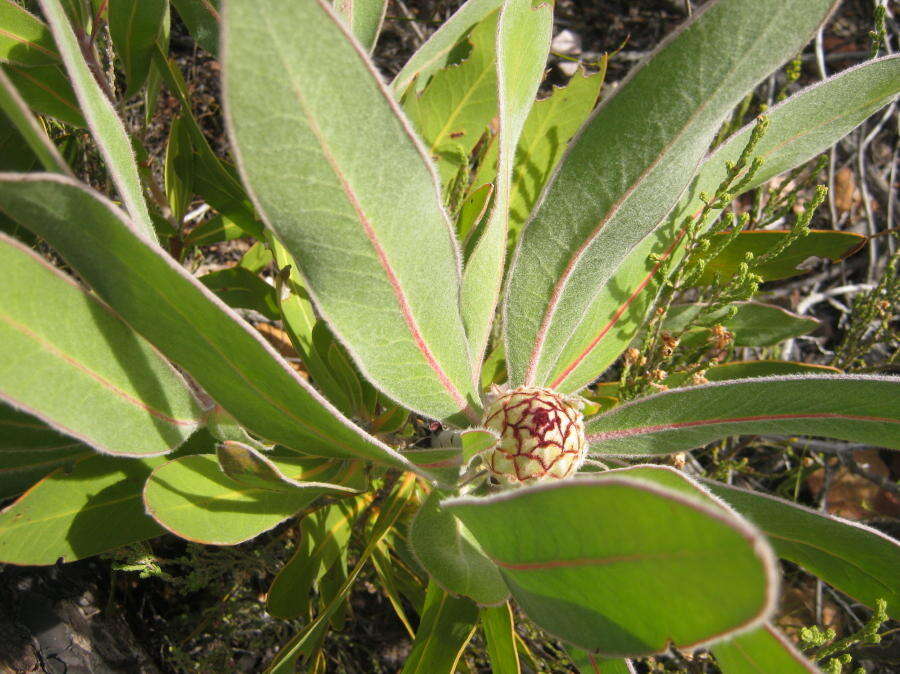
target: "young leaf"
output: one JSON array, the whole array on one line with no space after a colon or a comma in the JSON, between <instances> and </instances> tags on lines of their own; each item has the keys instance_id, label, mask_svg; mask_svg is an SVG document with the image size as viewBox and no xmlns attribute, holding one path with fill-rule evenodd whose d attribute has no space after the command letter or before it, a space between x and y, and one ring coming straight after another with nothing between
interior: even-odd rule
<instances>
[{"instance_id":1,"label":"young leaf","mask_svg":"<svg viewBox=\"0 0 900 674\"><path fill-rule=\"evenodd\" d=\"M177 12L198 44L204 49L214 56L218 55L220 8L221 0L171 0Z\"/></svg>"},{"instance_id":2,"label":"young leaf","mask_svg":"<svg viewBox=\"0 0 900 674\"><path fill-rule=\"evenodd\" d=\"M72 464L95 454L89 447L55 431L35 417L23 413L4 405L0 405L0 500L19 494L58 467Z\"/></svg>"},{"instance_id":3,"label":"young leaf","mask_svg":"<svg viewBox=\"0 0 900 674\"><path fill-rule=\"evenodd\" d=\"M378 38L385 15L388 4L387 0L334 0L335 11L341 16L352 33L367 51L372 51Z\"/></svg>"},{"instance_id":4,"label":"young leaf","mask_svg":"<svg viewBox=\"0 0 900 674\"><path fill-rule=\"evenodd\" d=\"M300 267L314 301L365 376L391 398L430 417L447 418L464 411L472 420L478 417L479 402L458 305L459 259L452 231L440 204L435 178L424 152L372 65L327 6L316 0L292 2L233 0L226 7L223 35L225 43L224 74L229 132L241 170L264 220L272 227Z\"/></svg>"},{"instance_id":5,"label":"young leaf","mask_svg":"<svg viewBox=\"0 0 900 674\"><path fill-rule=\"evenodd\" d=\"M566 393L576 391L592 381L609 366L630 343L658 289L663 263L649 258L652 253L677 262L683 249L678 245L684 235L684 229L679 229L683 216L696 213L699 207L696 197L702 189L712 193L721 179L725 160L736 158L744 148L752 127L747 127L720 146L712 156L707 156L691 189L694 198L687 197L663 227L632 249L597 299L598 312L582 323L585 335L572 340L589 346L561 358L551 378L551 386ZM900 80L896 75L899 57L889 57L849 69L795 95L768 111L769 127L756 149L765 160L747 188L755 187L779 173L799 165L831 146L879 108L889 103L900 89ZM783 278L797 273L797 265L810 256L837 259L850 254L865 240L861 236L843 232L814 232L797 242L795 250L803 255L789 260L787 256L791 248L762 268L765 279ZM752 241L754 233L739 234L738 241ZM720 269L720 273L730 275L735 268L733 263L729 269ZM766 232L767 237L784 236L775 232ZM735 250L742 256L745 250Z\"/></svg>"},{"instance_id":6,"label":"young leaf","mask_svg":"<svg viewBox=\"0 0 900 674\"><path fill-rule=\"evenodd\" d=\"M130 140L110 100L101 88L84 58L78 40L59 0L40 0L42 10L47 19L59 50L73 84L81 109L85 115L97 146L106 163L108 170L128 213L144 234L155 241L155 233L143 194L143 190Z\"/></svg>"},{"instance_id":7,"label":"young leaf","mask_svg":"<svg viewBox=\"0 0 900 674\"><path fill-rule=\"evenodd\" d=\"M485 498L465 497L443 501L441 506L461 519L502 572L514 598L527 615L545 630L584 649L612 656L639 656L666 650L670 642L680 648L689 648L761 622L774 607L776 577L772 556L760 535L736 517L677 492L621 475L594 480L587 478L515 490Z\"/></svg>"},{"instance_id":8,"label":"young leaf","mask_svg":"<svg viewBox=\"0 0 900 674\"><path fill-rule=\"evenodd\" d=\"M754 302L739 302L732 305L736 310L735 315L729 316L729 307L709 313L704 320L704 325L721 324L734 333L734 346L773 346L785 340L812 332L820 325L819 321L813 318L798 315L774 305ZM705 305L698 304L673 305L666 317L663 327L672 332L680 332L693 320ZM708 331L700 329L682 335L681 341L684 343L696 336L695 341L699 343L708 337Z\"/></svg>"},{"instance_id":9,"label":"young leaf","mask_svg":"<svg viewBox=\"0 0 900 674\"><path fill-rule=\"evenodd\" d=\"M765 672L777 672L781 674L817 674L820 670L797 650L795 646L773 626L768 623L751 631L740 634L713 646L712 651L723 674L759 674Z\"/></svg>"},{"instance_id":10,"label":"young leaf","mask_svg":"<svg viewBox=\"0 0 900 674\"><path fill-rule=\"evenodd\" d=\"M0 340L4 345L0 378L0 399L43 420L58 431L75 438L104 453L132 456L162 455L183 443L200 424L201 410L179 374L148 344L106 307L64 275L16 241L0 234L0 266L4 275L4 304L0 312Z\"/></svg>"},{"instance_id":11,"label":"young leaf","mask_svg":"<svg viewBox=\"0 0 900 674\"><path fill-rule=\"evenodd\" d=\"M828 515L776 497L746 490L712 481L703 481L709 490L759 527L771 543L778 556L796 563L811 573L870 607L874 607L878 598L886 598L891 616L900 617L900 578L896 572L900 565L900 544L880 531L864 525Z\"/></svg>"},{"instance_id":12,"label":"young leaf","mask_svg":"<svg viewBox=\"0 0 900 674\"><path fill-rule=\"evenodd\" d=\"M416 81L416 91L425 86L434 72L447 66L447 60L453 49L468 32L502 4L503 0L467 0L410 58L392 82L392 87L398 98L406 91L410 84Z\"/></svg>"},{"instance_id":13,"label":"young leaf","mask_svg":"<svg viewBox=\"0 0 900 674\"><path fill-rule=\"evenodd\" d=\"M199 281L217 295L223 302L232 307L252 309L273 320L279 320L281 316L275 296L274 288L255 274L242 267L238 266L209 273L199 278Z\"/></svg>"},{"instance_id":14,"label":"young leaf","mask_svg":"<svg viewBox=\"0 0 900 674\"><path fill-rule=\"evenodd\" d=\"M129 98L138 92L145 82L149 73L153 52L162 27L168 5L167 0L110 0L108 6L108 21L111 38L123 65L127 83L125 98Z\"/></svg>"},{"instance_id":15,"label":"young leaf","mask_svg":"<svg viewBox=\"0 0 900 674\"><path fill-rule=\"evenodd\" d=\"M514 620L510 603L505 603L499 606L482 608L480 612L480 621L485 637L486 646L490 660L491 670L494 674L521 674L516 645Z\"/></svg>"},{"instance_id":16,"label":"young leaf","mask_svg":"<svg viewBox=\"0 0 900 674\"><path fill-rule=\"evenodd\" d=\"M404 664L400 674L429 674L433 672L454 672L465 648L475 631L478 618L478 608L466 598L449 596L439 585L432 581L428 586L423 613L417 630L413 648Z\"/></svg>"},{"instance_id":17,"label":"young leaf","mask_svg":"<svg viewBox=\"0 0 900 674\"><path fill-rule=\"evenodd\" d=\"M804 376L762 377L754 379L728 381L668 391L624 404L591 419L586 429L592 453L611 455L660 455L694 448L723 437L744 434L804 434L829 437L900 449L900 413L896 401L900 386L900 379L881 376L849 375L812 375Z\"/></svg>"},{"instance_id":18,"label":"young leaf","mask_svg":"<svg viewBox=\"0 0 900 674\"><path fill-rule=\"evenodd\" d=\"M429 155L435 160L441 179L441 184L446 185L468 162L469 155L497 113L498 82L496 71L496 53L495 44L498 32L497 17L491 14L476 26L467 38L471 45L470 52L463 61L436 72L426 88L420 93L412 93L404 99L403 108L424 142Z\"/></svg>"},{"instance_id":19,"label":"young leaf","mask_svg":"<svg viewBox=\"0 0 900 674\"><path fill-rule=\"evenodd\" d=\"M168 357L189 371L205 391L249 430L266 439L302 452L321 455L360 458L416 470L407 460L348 421L291 369L263 338L159 248L143 238L114 206L92 191L65 177L46 174L0 174L0 207L6 214L46 239L120 316Z\"/></svg>"},{"instance_id":20,"label":"young leaf","mask_svg":"<svg viewBox=\"0 0 900 674\"><path fill-rule=\"evenodd\" d=\"M3 29L0 33L0 61L26 66L53 64L59 63L60 59L53 38L46 25L13 0L1 0L0 5L0 25Z\"/></svg>"},{"instance_id":21,"label":"young leaf","mask_svg":"<svg viewBox=\"0 0 900 674\"><path fill-rule=\"evenodd\" d=\"M473 251L467 260L463 276L461 300L463 318L475 362L480 364L488 344L504 273L508 234L513 170L517 145L542 79L549 49L552 30L552 4L542 4L534 10L531 0L506 0L500 15L496 40L496 79L499 86L499 134L498 167L491 215ZM434 81L426 90L426 96L435 85Z\"/></svg>"},{"instance_id":22,"label":"young leaf","mask_svg":"<svg viewBox=\"0 0 900 674\"><path fill-rule=\"evenodd\" d=\"M497 605L505 601L510 594L497 567L481 550L468 531L454 515L440 507L439 502L444 495L435 489L426 499L416 514L409 531L409 544L411 550L420 564L442 588L456 595L463 595L483 606Z\"/></svg>"},{"instance_id":23,"label":"young leaf","mask_svg":"<svg viewBox=\"0 0 900 674\"><path fill-rule=\"evenodd\" d=\"M12 82L28 105L34 112L47 115L78 128L88 126L80 109L70 82L60 65L52 64L27 67L7 63L1 68Z\"/></svg>"},{"instance_id":24,"label":"young leaf","mask_svg":"<svg viewBox=\"0 0 900 674\"><path fill-rule=\"evenodd\" d=\"M78 462L72 471L60 467L36 484L15 502L0 513L0 562L22 565L52 565L59 561L70 562L161 534L163 530L145 514L140 497L142 487L152 468L165 462L163 457L137 460L94 455Z\"/></svg>"},{"instance_id":25,"label":"young leaf","mask_svg":"<svg viewBox=\"0 0 900 674\"><path fill-rule=\"evenodd\" d=\"M510 274L505 311L505 331L510 380L513 385L543 385L555 380L570 359L590 349L600 322L602 291L629 252L656 229L687 185L725 116L759 81L801 48L836 4L835 0L721 0L708 4L669 39L594 114L567 151L531 222L523 229Z\"/></svg>"},{"instance_id":26,"label":"young leaf","mask_svg":"<svg viewBox=\"0 0 900 674\"><path fill-rule=\"evenodd\" d=\"M40 161L46 170L71 175L71 170L28 107L13 83L2 69L0 69L0 108L28 144L29 148Z\"/></svg>"},{"instance_id":27,"label":"young leaf","mask_svg":"<svg viewBox=\"0 0 900 674\"><path fill-rule=\"evenodd\" d=\"M862 248L866 241L865 237L859 234L828 230L812 230L808 235L798 239L777 256L754 269L764 281L779 280L805 273L804 263L817 258L838 261L853 254ZM741 233L715 257L708 262L703 272L694 283L698 285L711 285L730 278L737 270L740 263L744 261L748 252L757 257L776 246L781 238L789 236L790 232L775 230L748 230Z\"/></svg>"},{"instance_id":28,"label":"young leaf","mask_svg":"<svg viewBox=\"0 0 900 674\"><path fill-rule=\"evenodd\" d=\"M273 491L235 481L220 470L215 457L207 455L192 455L170 461L154 469L145 486L143 497L147 513L162 526L182 538L211 545L233 545L250 539L274 527L309 505L322 494L335 492L337 488L317 482L317 486L287 491ZM310 470L300 465L285 476L297 481L324 479L336 475L340 465L321 461L318 466Z\"/></svg>"}]
</instances>

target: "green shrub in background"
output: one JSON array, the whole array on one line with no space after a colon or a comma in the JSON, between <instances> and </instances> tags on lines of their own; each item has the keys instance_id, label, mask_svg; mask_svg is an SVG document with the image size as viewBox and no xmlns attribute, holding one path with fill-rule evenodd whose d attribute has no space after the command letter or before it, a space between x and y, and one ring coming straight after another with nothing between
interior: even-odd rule
<instances>
[{"instance_id":1,"label":"green shrub in background","mask_svg":"<svg viewBox=\"0 0 900 674\"><path fill-rule=\"evenodd\" d=\"M495 672L518 672L511 604L570 646L575 662L606 672L629 671L629 658L708 644L725 672L805 672L814 667L769 624L778 593L777 557L788 559L866 605L898 611L898 543L875 531L782 500L644 461L742 434L823 436L900 450L898 380L785 362L719 363L732 345L769 346L810 331L816 322L750 300L761 282L798 274L797 263L813 255L836 258L858 246L858 236L808 229L823 190L798 209L774 195L753 217L728 211L735 198L809 161L890 101L900 88L900 59L876 58L789 97L710 150L726 119L759 82L799 52L835 7L835 0L712 0L668 39L592 113L603 75L576 74L568 86L535 103L549 51L553 5L525 0L470 0L418 50L388 87L368 58L385 10L382 0L330 4L304 0L172 0L198 42L222 61L224 107L235 167L217 159L194 118L182 76L168 56L168 1L38 2L44 21L9 0L0 1L0 102L16 153L5 155L0 185L1 363L0 496L21 495L0 514L0 562L34 565L72 561L168 532L215 546L244 542L292 517L302 517L298 547L268 592L267 611L278 618L306 618L306 627L282 647L267 671L284 673L315 660L325 630L339 627L354 580L370 561L415 644L404 672L450 672L480 624ZM123 96L142 95L148 121L163 85L183 103L169 136L160 185L137 132L129 134L120 116ZM256 240L240 265L196 278L186 268L198 246L239 237ZM87 128L110 179L107 197L73 175L70 142ZM300 374L261 337L246 317L281 325L303 365ZM106 29L125 80L118 96L97 51ZM197 195L216 216L193 230L184 224ZM778 231L753 230L779 206L793 225ZM591 385L624 353L621 384ZM352 566L345 551L352 530L365 542ZM54 268L33 250L47 245L65 265Z\"/></svg>"}]
</instances>

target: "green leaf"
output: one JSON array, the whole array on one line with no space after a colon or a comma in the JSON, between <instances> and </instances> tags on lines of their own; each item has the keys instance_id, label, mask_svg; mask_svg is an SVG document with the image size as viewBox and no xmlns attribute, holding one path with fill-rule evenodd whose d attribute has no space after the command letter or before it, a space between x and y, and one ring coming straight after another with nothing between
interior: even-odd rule
<instances>
[{"instance_id":1,"label":"green leaf","mask_svg":"<svg viewBox=\"0 0 900 674\"><path fill-rule=\"evenodd\" d=\"M752 189L780 174L802 164L829 147L891 101L900 91L900 56L895 55L869 61L844 71L824 81L808 87L768 110L769 128L757 145L755 154L763 160L762 166L743 189ZM700 192L713 193L726 174L726 161L737 161L747 142L754 127L752 123L736 133L709 155L675 213L676 218L698 211L703 205L699 198Z\"/></svg>"},{"instance_id":2,"label":"green leaf","mask_svg":"<svg viewBox=\"0 0 900 674\"><path fill-rule=\"evenodd\" d=\"M455 595L463 595L483 606L497 605L505 601L510 594L497 567L484 553L465 526L452 514L440 507L439 502L445 495L434 489L425 500L415 516L409 531L409 546L419 563L441 587Z\"/></svg>"},{"instance_id":3,"label":"green leaf","mask_svg":"<svg viewBox=\"0 0 900 674\"><path fill-rule=\"evenodd\" d=\"M754 270L765 281L779 280L806 273L809 269L808 262L811 257L838 261L859 251L867 240L860 234L827 230L812 230L810 234L792 243L777 257L764 263ZM740 234L714 258L710 260L694 285L711 285L731 278L749 251L757 257L772 249L784 237L788 236L790 232L775 230L749 230Z\"/></svg>"},{"instance_id":4,"label":"green leaf","mask_svg":"<svg viewBox=\"0 0 900 674\"><path fill-rule=\"evenodd\" d=\"M782 171L794 168L831 146L879 108L888 103L898 91L897 57L888 57L846 70L820 84L804 90L768 111L769 127L756 149L765 161L748 186L755 187ZM596 306L605 309L587 321L593 328L588 347L559 366L552 382L553 387L566 392L576 391L598 377L632 341L659 286L663 263L648 258L652 254L678 261L683 253L680 243L686 230L679 228L685 215L697 213L700 206L696 198L687 197L666 223L632 250L597 299ZM769 280L796 274L796 266L809 256L836 259L849 254L864 241L860 236L842 232L813 233L798 242L800 256L791 260L784 255L770 262L780 270L767 266L762 270ZM712 193L720 180L726 159L734 160L743 149L752 127L747 127L722 145L704 161L689 194L696 195L702 190ZM784 234L767 233L760 235L773 238ZM817 252L805 247L817 246Z\"/></svg>"},{"instance_id":5,"label":"green leaf","mask_svg":"<svg viewBox=\"0 0 900 674\"><path fill-rule=\"evenodd\" d=\"M392 82L392 88L399 98L415 80L417 91L425 86L434 72L443 68L448 64L455 47L473 27L502 5L503 0L467 0L447 21L443 22L436 32L413 54Z\"/></svg>"},{"instance_id":6,"label":"green leaf","mask_svg":"<svg viewBox=\"0 0 900 674\"><path fill-rule=\"evenodd\" d=\"M148 514L162 526L180 537L197 542L215 545L232 545L246 541L272 528L307 507L321 495L335 491L318 483L312 487L287 491L273 491L235 481L220 471L216 458L208 455L192 455L170 461L154 469L144 488L144 504ZM291 471L282 470L289 479L300 481L333 475L338 467L331 463L319 461L316 467L309 469L307 463L297 466Z\"/></svg>"},{"instance_id":7,"label":"green leaf","mask_svg":"<svg viewBox=\"0 0 900 674\"><path fill-rule=\"evenodd\" d=\"M94 139L127 211L135 223L150 240L155 240L155 233L143 194L143 190L130 140L111 102L99 85L84 58L77 38L59 0L40 0L40 4L47 19L66 68L71 78L80 107L86 118Z\"/></svg>"},{"instance_id":8,"label":"green leaf","mask_svg":"<svg viewBox=\"0 0 900 674\"><path fill-rule=\"evenodd\" d=\"M4 71L0 68L0 108L9 120L10 130L14 127L17 134L26 142L30 152L39 159L46 170L71 175L71 171L44 129L31 112L15 86ZM22 156L28 152L21 150L15 154ZM23 170L17 168L13 169L4 166L4 170ZM3 152L8 156L9 152Z\"/></svg>"},{"instance_id":9,"label":"green leaf","mask_svg":"<svg viewBox=\"0 0 900 674\"><path fill-rule=\"evenodd\" d=\"M703 321L706 326L721 324L734 333L734 346L753 346L757 347L774 346L785 340L812 332L821 324L818 320L793 313L775 305L753 302L739 302L729 306L736 308L736 313L729 318L729 307L707 314ZM674 305L666 316L664 327L671 332L681 332L696 316L704 306L699 304ZM690 342L699 345L709 336L708 330L695 328L681 337L682 343Z\"/></svg>"},{"instance_id":10,"label":"green leaf","mask_svg":"<svg viewBox=\"0 0 900 674\"><path fill-rule=\"evenodd\" d=\"M188 122L181 116L177 116L172 122L166 147L164 170L164 184L167 201L172 212L172 221L181 224L193 198L193 152Z\"/></svg>"},{"instance_id":11,"label":"green leaf","mask_svg":"<svg viewBox=\"0 0 900 674\"><path fill-rule=\"evenodd\" d=\"M825 514L779 498L734 487L711 481L704 481L705 486L741 514L757 525L767 537L779 557L790 560L840 590L870 607L874 607L877 598L886 598L891 616L900 617L900 578L896 572L900 565L900 544L880 531L861 524Z\"/></svg>"},{"instance_id":12,"label":"green leaf","mask_svg":"<svg viewBox=\"0 0 900 674\"><path fill-rule=\"evenodd\" d=\"M423 613L420 620L412 650L404 664L400 674L430 674L434 672L455 672L464 650L475 631L478 618L478 609L472 602L464 598L450 596L434 582L430 582L427 590Z\"/></svg>"},{"instance_id":13,"label":"green leaf","mask_svg":"<svg viewBox=\"0 0 900 674\"><path fill-rule=\"evenodd\" d=\"M371 503L374 494L366 494L353 499L344 500L312 513L301 522L301 537L295 553L276 576L267 594L266 611L272 616L283 619L293 619L309 615L309 594L314 585L336 561L349 542L353 525L363 509Z\"/></svg>"},{"instance_id":14,"label":"green leaf","mask_svg":"<svg viewBox=\"0 0 900 674\"><path fill-rule=\"evenodd\" d=\"M817 674L820 670L803 656L790 641L783 636L776 628L768 623L753 630L741 634L715 645L712 650L718 664L723 674L763 674L774 672L781 674Z\"/></svg>"},{"instance_id":15,"label":"green leaf","mask_svg":"<svg viewBox=\"0 0 900 674\"><path fill-rule=\"evenodd\" d=\"M566 651L576 668L584 674L635 674L635 670L629 660L625 659L606 659L570 645L566 645Z\"/></svg>"},{"instance_id":16,"label":"green leaf","mask_svg":"<svg viewBox=\"0 0 900 674\"><path fill-rule=\"evenodd\" d=\"M20 412L4 405L0 405L0 500L19 494L58 467L72 464L78 460L87 458L95 454L89 447L52 429L35 417Z\"/></svg>"},{"instance_id":17,"label":"green leaf","mask_svg":"<svg viewBox=\"0 0 900 674\"><path fill-rule=\"evenodd\" d=\"M38 160L28 143L6 114L0 108L0 170L7 171L29 171L33 169ZM4 91L0 88L0 100ZM0 80L4 77L0 70Z\"/></svg>"},{"instance_id":18,"label":"green leaf","mask_svg":"<svg viewBox=\"0 0 900 674\"><path fill-rule=\"evenodd\" d=\"M344 418L290 368L260 336L166 254L142 237L110 202L70 179L46 174L0 175L0 209L47 240L120 316L172 360L187 370L203 389L253 434L297 450L319 455L362 458L405 468L415 468L395 451L365 433Z\"/></svg>"},{"instance_id":19,"label":"green leaf","mask_svg":"<svg viewBox=\"0 0 900 674\"><path fill-rule=\"evenodd\" d=\"M591 452L606 455L660 455L694 448L727 436L745 434L804 434L829 437L900 449L900 412L896 404L900 380L891 377L856 375L812 375L771 377L721 382L668 391L624 404L591 419L586 428Z\"/></svg>"},{"instance_id":20,"label":"green leaf","mask_svg":"<svg viewBox=\"0 0 900 674\"><path fill-rule=\"evenodd\" d=\"M495 44L498 31L497 16L491 15L478 24L467 37L471 47L466 59L435 73L428 85L421 93L411 93L404 99L403 108L424 142L429 155L436 161L442 184L446 185L468 161L468 157L498 111L498 87ZM530 81L523 84L528 89Z\"/></svg>"},{"instance_id":21,"label":"green leaf","mask_svg":"<svg viewBox=\"0 0 900 674\"><path fill-rule=\"evenodd\" d=\"M49 115L75 127L85 127L87 124L80 109L70 82L68 78L59 65L53 64L29 67L25 67L14 64L6 64L2 68L32 110L37 113Z\"/></svg>"},{"instance_id":22,"label":"green leaf","mask_svg":"<svg viewBox=\"0 0 900 674\"><path fill-rule=\"evenodd\" d=\"M466 497L442 501L442 507L460 518L499 567L518 605L543 629L584 649L610 656L638 656L664 651L671 641L678 648L690 648L762 621L773 608L776 581L773 560L761 536L741 520L689 496L641 480L620 475L597 479L586 478L514 490L487 498Z\"/></svg>"},{"instance_id":23,"label":"green leaf","mask_svg":"<svg viewBox=\"0 0 900 674\"><path fill-rule=\"evenodd\" d=\"M200 282L212 291L224 302L230 306L255 310L272 320L279 320L281 316L276 299L273 287L258 276L247 269L238 266L209 273L199 278Z\"/></svg>"},{"instance_id":24,"label":"green leaf","mask_svg":"<svg viewBox=\"0 0 900 674\"><path fill-rule=\"evenodd\" d=\"M448 418L464 410L471 419L478 418L479 402L458 305L459 255L426 155L366 56L358 51L330 9L313 0L290 3L234 0L227 5L223 35L227 45L224 69L228 124L241 171L263 217L292 254L319 309L367 379L394 400L429 417Z\"/></svg>"},{"instance_id":25,"label":"green leaf","mask_svg":"<svg viewBox=\"0 0 900 674\"><path fill-rule=\"evenodd\" d=\"M247 236L246 232L238 225L227 217L217 213L212 218L191 230L185 237L185 245L204 246L223 241L229 241Z\"/></svg>"},{"instance_id":26,"label":"green leaf","mask_svg":"<svg viewBox=\"0 0 900 674\"><path fill-rule=\"evenodd\" d=\"M549 97L535 103L523 128L517 149L510 206L510 229L512 235L516 235L531 213L544 186L562 157L568 143L588 116L596 103L604 80L604 71L589 75L580 70L570 78L566 87L554 87Z\"/></svg>"},{"instance_id":27,"label":"green leaf","mask_svg":"<svg viewBox=\"0 0 900 674\"><path fill-rule=\"evenodd\" d=\"M759 360L755 361L735 361L714 365L705 370L704 377L709 381L721 381L785 375L805 375L842 374L839 369L827 366L790 361L768 360ZM685 386L688 378L682 373L676 372L669 375L663 382L671 388Z\"/></svg>"},{"instance_id":28,"label":"green leaf","mask_svg":"<svg viewBox=\"0 0 900 674\"><path fill-rule=\"evenodd\" d=\"M3 0L0 4L0 55L0 61L25 66L52 64L58 64L60 60L52 35L45 24L13 0Z\"/></svg>"},{"instance_id":29,"label":"green leaf","mask_svg":"<svg viewBox=\"0 0 900 674\"><path fill-rule=\"evenodd\" d=\"M190 33L201 47L214 56L218 56L219 25L221 0L171 0L176 10L188 29Z\"/></svg>"},{"instance_id":30,"label":"green leaf","mask_svg":"<svg viewBox=\"0 0 900 674\"><path fill-rule=\"evenodd\" d=\"M570 146L531 221L522 232L511 269L505 309L505 333L510 382L514 385L547 385L567 393L573 387L562 383L593 348L599 331L605 330L602 318L609 308L603 290L611 290L623 301L633 286L607 286L630 252L656 230L691 179L725 116L757 83L805 45L835 4L835 0L721 0L708 4L669 39L601 105Z\"/></svg>"},{"instance_id":31,"label":"green leaf","mask_svg":"<svg viewBox=\"0 0 900 674\"><path fill-rule=\"evenodd\" d=\"M168 5L167 0L110 0L108 6L108 20L110 35L123 66L127 84L127 88L124 97L128 98L136 94L146 81L149 73L153 52L162 27Z\"/></svg>"},{"instance_id":32,"label":"green leaf","mask_svg":"<svg viewBox=\"0 0 900 674\"><path fill-rule=\"evenodd\" d=\"M0 399L43 420L58 431L75 438L104 453L132 456L163 454L183 443L200 424L201 410L179 374L159 354L107 308L69 278L17 242L0 233L0 264L7 290L0 314L0 340L4 345L0 378Z\"/></svg>"},{"instance_id":33,"label":"green leaf","mask_svg":"<svg viewBox=\"0 0 900 674\"><path fill-rule=\"evenodd\" d=\"M378 38L385 15L388 4L387 0L332 0L335 10L342 18L347 26L363 48L370 52L372 51Z\"/></svg>"},{"instance_id":34,"label":"green leaf","mask_svg":"<svg viewBox=\"0 0 900 674\"><path fill-rule=\"evenodd\" d=\"M481 362L488 344L504 275L511 202L512 177L517 145L542 79L550 46L553 19L552 4L542 4L535 10L530 0L506 0L499 18L496 42L496 78L498 85L499 127L497 177L495 184L492 212L474 249L467 259L463 277L461 300L463 317L471 350L477 363ZM427 96L437 82L437 75L422 97ZM473 33L473 37L481 29L480 25Z\"/></svg>"},{"instance_id":35,"label":"green leaf","mask_svg":"<svg viewBox=\"0 0 900 674\"><path fill-rule=\"evenodd\" d=\"M70 562L161 534L163 530L145 514L140 497L142 487L152 468L165 462L163 457L139 460L93 455L78 462L72 471L60 467L40 481L15 502L0 513L0 558L3 562L21 565L53 565L59 560Z\"/></svg>"},{"instance_id":36,"label":"green leaf","mask_svg":"<svg viewBox=\"0 0 900 674\"><path fill-rule=\"evenodd\" d=\"M473 458L479 454L496 446L499 440L499 436L496 431L489 429L471 428L463 431L459 434L462 450L462 459L463 463L467 463Z\"/></svg>"},{"instance_id":37,"label":"green leaf","mask_svg":"<svg viewBox=\"0 0 900 674\"><path fill-rule=\"evenodd\" d=\"M480 621L484 632L486 645L493 674L520 674L521 670L517 652L513 616L511 607L509 603L505 603L501 606L482 608L480 612Z\"/></svg>"}]
</instances>

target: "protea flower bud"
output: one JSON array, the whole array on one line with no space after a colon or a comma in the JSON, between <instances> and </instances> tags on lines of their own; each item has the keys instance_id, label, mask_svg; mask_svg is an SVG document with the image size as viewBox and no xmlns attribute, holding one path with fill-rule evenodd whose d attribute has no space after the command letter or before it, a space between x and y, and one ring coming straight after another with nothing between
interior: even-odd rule
<instances>
[{"instance_id":1,"label":"protea flower bud","mask_svg":"<svg viewBox=\"0 0 900 674\"><path fill-rule=\"evenodd\" d=\"M485 460L491 473L502 481L515 484L536 482L547 479L563 479L573 474L582 464L586 451L586 444L583 415L577 402L549 389L532 387L522 387L502 394L486 408L482 422L485 427L498 433L500 437L498 445L486 453Z\"/></svg>"}]
</instances>

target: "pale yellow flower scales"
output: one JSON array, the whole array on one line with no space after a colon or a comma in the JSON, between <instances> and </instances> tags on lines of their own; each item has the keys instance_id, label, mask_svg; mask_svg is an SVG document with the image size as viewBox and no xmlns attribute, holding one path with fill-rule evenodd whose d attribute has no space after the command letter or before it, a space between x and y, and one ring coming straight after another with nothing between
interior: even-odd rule
<instances>
[{"instance_id":1,"label":"pale yellow flower scales","mask_svg":"<svg viewBox=\"0 0 900 674\"><path fill-rule=\"evenodd\" d=\"M550 389L523 386L500 396L485 409L483 425L499 434L500 440L495 448L486 453L485 460L491 473L502 481L515 484L535 482L550 479L563 479L573 474L582 464L586 451L586 443L583 416L577 404Z\"/></svg>"}]
</instances>

